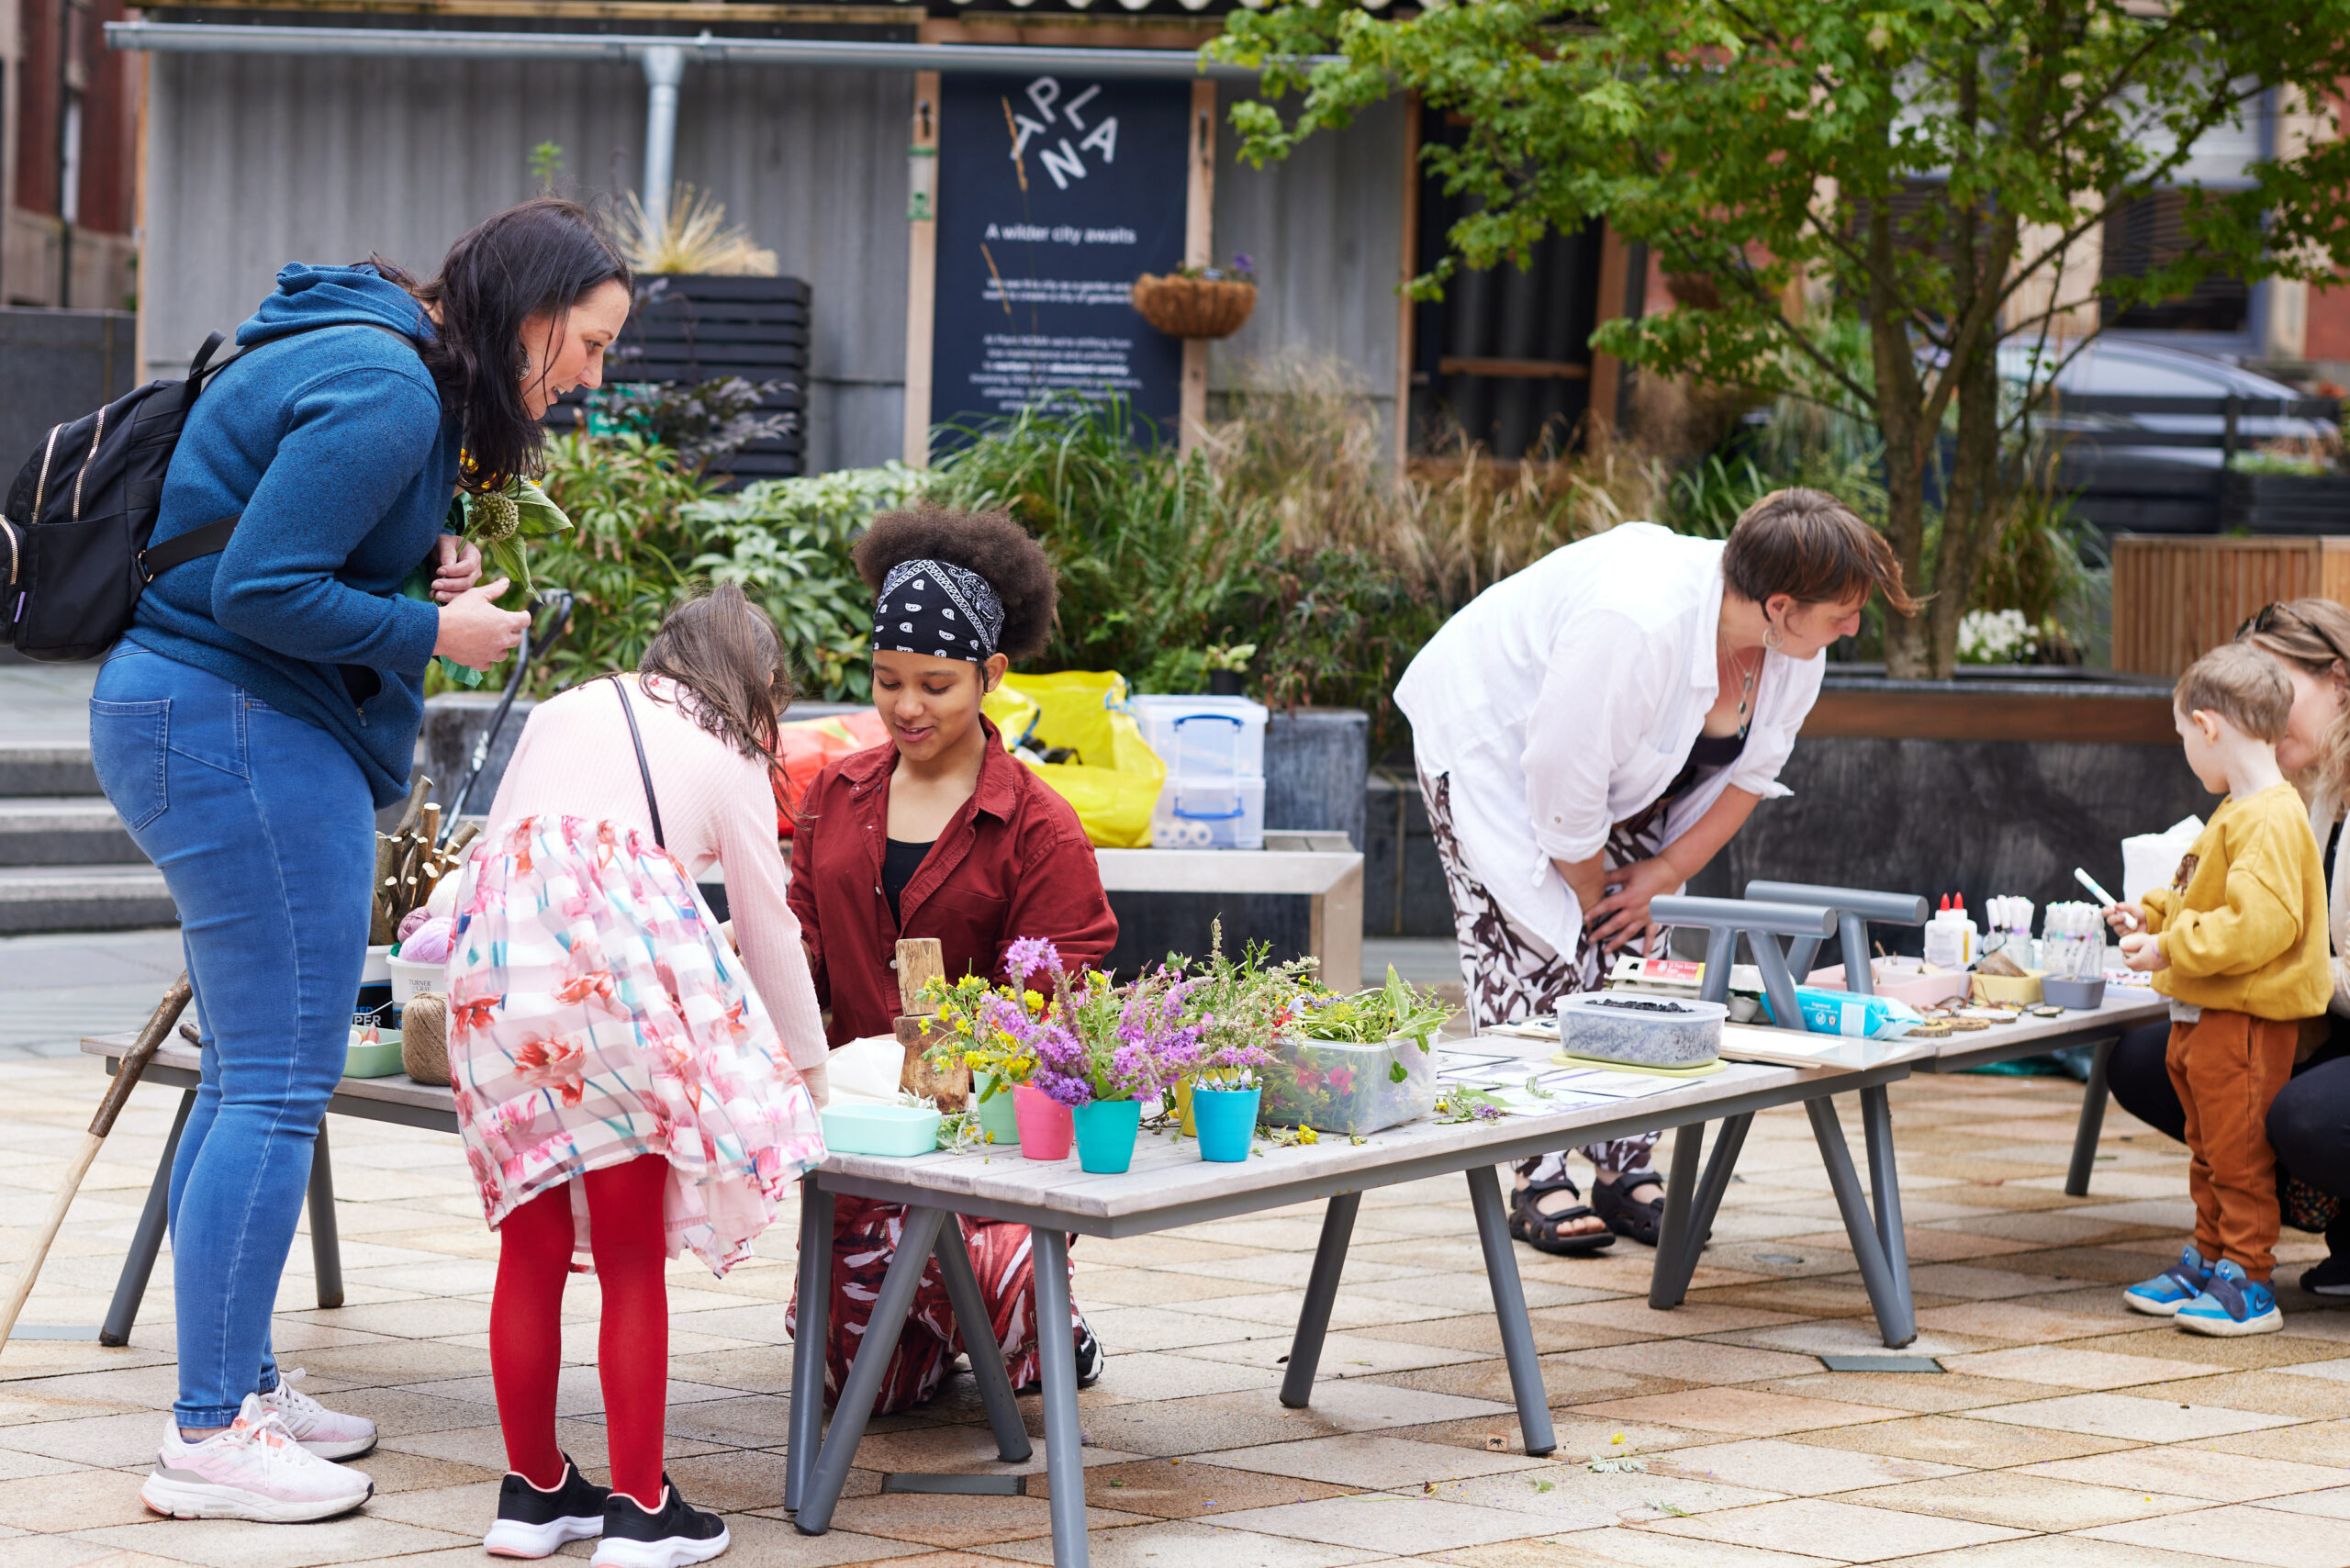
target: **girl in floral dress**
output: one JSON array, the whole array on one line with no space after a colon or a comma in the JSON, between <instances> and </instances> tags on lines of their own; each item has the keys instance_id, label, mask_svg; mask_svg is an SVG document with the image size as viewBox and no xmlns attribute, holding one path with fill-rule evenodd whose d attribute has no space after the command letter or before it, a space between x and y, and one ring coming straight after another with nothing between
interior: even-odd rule
<instances>
[{"instance_id":1,"label":"girl in floral dress","mask_svg":"<svg viewBox=\"0 0 2350 1568\"><path fill-rule=\"evenodd\" d=\"M824 1156L816 1114L824 1096L823 1031L775 837L766 764L789 693L774 625L733 586L672 611L633 677L591 682L540 705L524 731L466 872L448 973L453 1085L468 1160L500 1250L490 1330L493 1377L510 1468L486 1547L498 1556L544 1557L570 1540L601 1537L592 1561L620 1568L679 1568L726 1550L723 1522L686 1504L661 1468L667 1364L665 1261L688 1249L720 1275L747 1255L792 1182ZM610 1438L610 1491L588 1484L555 1441L563 1286L579 1251L590 1255L603 1297L599 1361ZM732 952L695 890L696 873L722 867L742 954Z\"/></svg>"}]
</instances>

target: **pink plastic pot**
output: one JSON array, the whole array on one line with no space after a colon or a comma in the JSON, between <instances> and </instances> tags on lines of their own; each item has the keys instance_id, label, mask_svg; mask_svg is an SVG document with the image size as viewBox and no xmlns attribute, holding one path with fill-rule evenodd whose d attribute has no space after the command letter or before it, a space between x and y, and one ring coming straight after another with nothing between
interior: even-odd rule
<instances>
[{"instance_id":1,"label":"pink plastic pot","mask_svg":"<svg viewBox=\"0 0 2350 1568\"><path fill-rule=\"evenodd\" d=\"M1028 1159L1056 1160L1067 1158L1071 1148L1074 1129L1070 1109L1040 1090L1023 1083L1013 1090L1013 1108L1019 1132L1021 1154Z\"/></svg>"}]
</instances>

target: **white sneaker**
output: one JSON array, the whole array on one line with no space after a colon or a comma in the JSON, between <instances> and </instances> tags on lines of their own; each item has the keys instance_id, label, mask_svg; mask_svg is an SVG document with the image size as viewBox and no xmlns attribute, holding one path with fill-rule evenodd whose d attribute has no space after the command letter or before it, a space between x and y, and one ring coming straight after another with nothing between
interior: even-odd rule
<instances>
[{"instance_id":1,"label":"white sneaker","mask_svg":"<svg viewBox=\"0 0 2350 1568\"><path fill-rule=\"evenodd\" d=\"M197 1443L185 1442L173 1424L159 1449L157 1467L141 1486L140 1500L152 1512L180 1518L230 1518L271 1522L297 1522L328 1518L356 1509L372 1495L372 1481L364 1474L310 1454L290 1435L274 1410L263 1405L259 1394L249 1394L232 1426Z\"/></svg>"},{"instance_id":2,"label":"white sneaker","mask_svg":"<svg viewBox=\"0 0 2350 1568\"><path fill-rule=\"evenodd\" d=\"M258 1395L263 1406L275 1411L288 1433L308 1451L328 1461L341 1461L364 1455L375 1447L378 1437L375 1423L364 1417L333 1412L291 1385L306 1375L304 1368L281 1372L276 1388Z\"/></svg>"}]
</instances>

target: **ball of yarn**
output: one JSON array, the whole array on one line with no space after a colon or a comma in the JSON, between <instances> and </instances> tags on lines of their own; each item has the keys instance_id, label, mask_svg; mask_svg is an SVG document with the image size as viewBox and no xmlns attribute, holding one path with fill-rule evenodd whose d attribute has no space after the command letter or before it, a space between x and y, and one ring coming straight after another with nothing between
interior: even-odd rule
<instances>
[{"instance_id":1,"label":"ball of yarn","mask_svg":"<svg viewBox=\"0 0 2350 1568\"><path fill-rule=\"evenodd\" d=\"M397 956L408 961L419 963L444 963L449 957L453 935L453 923L445 918L432 917L420 924L403 939Z\"/></svg>"},{"instance_id":2,"label":"ball of yarn","mask_svg":"<svg viewBox=\"0 0 2350 1568\"><path fill-rule=\"evenodd\" d=\"M402 1012L401 1056L403 1068L410 1078L420 1084L447 1085L452 1081L447 1054L447 999L438 992L421 992L410 998Z\"/></svg>"},{"instance_id":3,"label":"ball of yarn","mask_svg":"<svg viewBox=\"0 0 2350 1568\"><path fill-rule=\"evenodd\" d=\"M405 944L417 930L433 917L432 912L426 908L420 907L412 911L401 920L396 933L395 942ZM404 951L402 957L408 956Z\"/></svg>"}]
</instances>

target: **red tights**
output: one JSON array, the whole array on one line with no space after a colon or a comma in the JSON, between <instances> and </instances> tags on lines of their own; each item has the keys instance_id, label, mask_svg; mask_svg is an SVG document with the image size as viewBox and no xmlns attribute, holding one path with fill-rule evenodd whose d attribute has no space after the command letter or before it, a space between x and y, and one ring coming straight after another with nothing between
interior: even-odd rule
<instances>
[{"instance_id":1,"label":"red tights","mask_svg":"<svg viewBox=\"0 0 2350 1568\"><path fill-rule=\"evenodd\" d=\"M651 1156L585 1175L592 1256L602 1298L599 1369L606 1413L612 1489L627 1494L649 1512L660 1506L667 1360L663 1197L669 1169L665 1158ZM567 1187L550 1190L513 1211L499 1226L500 1252L489 1330L493 1380L509 1468L543 1490L560 1484L564 1463L555 1431L561 1354L561 1301L573 1258L574 1226Z\"/></svg>"}]
</instances>

